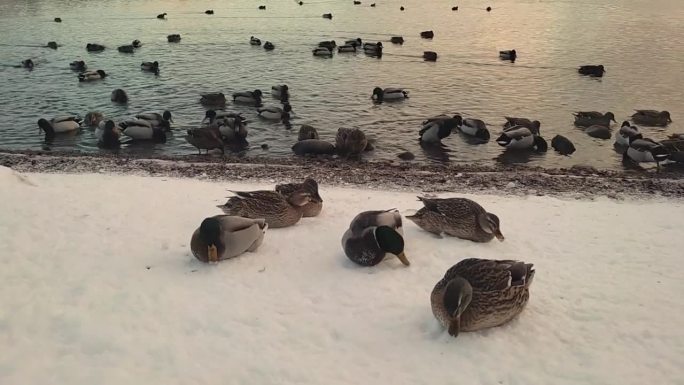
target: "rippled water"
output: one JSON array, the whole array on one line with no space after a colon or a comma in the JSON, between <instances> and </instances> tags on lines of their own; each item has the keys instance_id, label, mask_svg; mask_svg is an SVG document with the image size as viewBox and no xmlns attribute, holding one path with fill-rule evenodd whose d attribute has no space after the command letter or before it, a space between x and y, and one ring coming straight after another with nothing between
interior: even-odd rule
<instances>
[{"instance_id":1,"label":"rippled water","mask_svg":"<svg viewBox=\"0 0 684 385\"><path fill-rule=\"evenodd\" d=\"M45 145L36 125L38 118L97 110L116 120L139 112L172 110L177 131L165 144L127 145L120 151L191 155L197 151L184 141L181 129L198 124L205 112L198 102L200 93L250 90L285 83L290 86L294 130L258 119L253 108L229 105L225 109L244 112L250 121L249 155L290 156L300 123L316 126L324 139L332 139L340 126L361 128L378 141L370 159L395 159L399 151L415 152L418 161L489 163L499 161L525 162L548 167L587 163L604 168L622 168L611 141L591 138L572 125L573 110L613 111L619 123L636 108L669 109L675 122L666 129L643 128L650 137L661 138L681 127L684 116L684 56L681 0L518 0L474 1L375 0L377 7L353 6L352 0L332 1L269 1L153 1L0 0L0 148L38 149ZM485 120L495 136L505 115L530 117L542 121L542 133L549 141L556 133L569 137L579 150L570 158L552 152L513 158L494 142L474 146L455 134L444 140L443 149L422 149L416 139L421 120L430 115L455 112ZM337 54L331 59L312 58L311 49L320 40L360 38L371 41L386 41L395 34L405 37L403 47L386 42L382 60L359 54ZM98 152L92 131L85 130L76 135L58 138L50 148ZM83 58L91 69L104 69L110 76L104 81L80 85L67 63ZM411 97L403 102L374 105L369 98L374 86L407 88ZM578 64L604 63L608 71L603 79L584 78L575 73ZM132 101L124 107L110 103L110 91L120 87L127 91ZM139 38L145 45L133 55L116 52L116 47ZM161 73L159 77L139 71L141 61L160 61ZM272 53L248 44L251 34L276 44ZM498 60L498 50L516 48L519 58L514 64ZM109 47L102 53L87 53L84 46L93 41ZM32 71L11 67L30 57L39 65ZM420 56L425 49L439 53L437 63L423 62ZM183 35L181 44L168 44L165 37L173 32ZM52 39L62 45L56 51L39 47ZM422 30L435 30L435 39L425 40L418 36ZM168 21L156 20L157 13L168 12ZM327 12L334 13L331 21L320 16ZM279 103L266 96L265 105ZM205 9L214 9L215 15L204 15ZM264 12L256 9L261 3L268 7ZM265 142L271 147L265 151L259 146ZM488 14L484 9L489 4L494 10ZM63 23L51 21L59 15Z\"/></svg>"}]
</instances>

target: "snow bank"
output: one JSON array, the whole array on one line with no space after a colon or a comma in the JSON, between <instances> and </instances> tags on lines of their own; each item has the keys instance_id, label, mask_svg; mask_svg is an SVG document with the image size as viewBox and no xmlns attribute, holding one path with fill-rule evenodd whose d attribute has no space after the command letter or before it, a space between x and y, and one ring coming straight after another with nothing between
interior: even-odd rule
<instances>
[{"instance_id":1,"label":"snow bank","mask_svg":"<svg viewBox=\"0 0 684 385\"><path fill-rule=\"evenodd\" d=\"M413 265L405 269L395 258L370 269L356 266L344 256L339 241L350 220L361 210L397 207L404 212L420 207L414 194L320 187L326 205L320 217L304 219L293 228L269 230L259 251L212 266L195 261L189 250L190 235L204 217L220 213L214 205L224 203L228 189L245 190L271 187L266 185L214 183L187 179L166 179L129 176L28 174L23 180L7 169L0 169L0 283L0 383L5 384L421 384L662 384L679 382L684 376L683 281L681 241L684 205L681 201L579 201L542 197L467 196L500 216L506 241L482 245L451 238L437 239L405 220L406 252ZM529 305L519 318L503 327L452 338L442 330L430 312L429 292L448 267L465 257L514 258L534 263L537 271Z\"/></svg>"}]
</instances>

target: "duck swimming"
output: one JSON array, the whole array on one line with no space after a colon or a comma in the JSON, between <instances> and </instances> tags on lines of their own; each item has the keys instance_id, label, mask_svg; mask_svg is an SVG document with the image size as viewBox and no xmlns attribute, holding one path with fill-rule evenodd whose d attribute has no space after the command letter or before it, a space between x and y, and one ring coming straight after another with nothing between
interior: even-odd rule
<instances>
[{"instance_id":1,"label":"duck swimming","mask_svg":"<svg viewBox=\"0 0 684 385\"><path fill-rule=\"evenodd\" d=\"M270 228L279 228L291 226L295 224L302 218L304 206L315 199L310 192L303 190L298 190L286 197L275 191L232 192L236 195L232 197L223 205L219 206L226 214L239 216L247 218L263 218Z\"/></svg>"},{"instance_id":2,"label":"duck swimming","mask_svg":"<svg viewBox=\"0 0 684 385\"><path fill-rule=\"evenodd\" d=\"M376 211L366 211L359 214L353 219L349 227L343 235L341 243L346 256L352 261L362 266L375 266L390 255L396 256L405 266L411 265L404 252L404 242L401 216L396 209Z\"/></svg>"},{"instance_id":3,"label":"duck swimming","mask_svg":"<svg viewBox=\"0 0 684 385\"><path fill-rule=\"evenodd\" d=\"M373 56L377 56L379 59L382 55L383 50L383 46L381 42L378 42L374 44L372 43L365 43L363 44L364 52L365 54Z\"/></svg>"},{"instance_id":4,"label":"duck swimming","mask_svg":"<svg viewBox=\"0 0 684 385\"><path fill-rule=\"evenodd\" d=\"M384 101L393 101L402 100L408 98L408 91L398 88L387 88L383 89L379 87L375 87L372 94L371 98L380 103Z\"/></svg>"},{"instance_id":5,"label":"duck swimming","mask_svg":"<svg viewBox=\"0 0 684 385\"><path fill-rule=\"evenodd\" d=\"M177 43L181 41L181 35L179 34L171 34L167 36L167 41L171 43Z\"/></svg>"},{"instance_id":6,"label":"duck swimming","mask_svg":"<svg viewBox=\"0 0 684 385\"><path fill-rule=\"evenodd\" d=\"M332 57L333 55L332 51L330 49L323 47L317 47L312 51L314 56L325 57Z\"/></svg>"},{"instance_id":7,"label":"duck swimming","mask_svg":"<svg viewBox=\"0 0 684 385\"><path fill-rule=\"evenodd\" d=\"M540 135L540 127L541 123L537 120L532 121L532 120L526 118L514 117L503 117L507 120L503 127L507 128L515 126L521 126L529 128L535 135Z\"/></svg>"},{"instance_id":8,"label":"duck swimming","mask_svg":"<svg viewBox=\"0 0 684 385\"><path fill-rule=\"evenodd\" d=\"M32 59L26 59L21 62L21 66L24 68L31 70L33 69L35 65Z\"/></svg>"},{"instance_id":9,"label":"duck swimming","mask_svg":"<svg viewBox=\"0 0 684 385\"><path fill-rule=\"evenodd\" d=\"M276 98L280 99L286 96L289 98L289 87L285 84L281 85L276 85L271 87L271 95Z\"/></svg>"},{"instance_id":10,"label":"duck swimming","mask_svg":"<svg viewBox=\"0 0 684 385\"><path fill-rule=\"evenodd\" d=\"M289 118L289 114L292 110L290 103L285 103L283 108L272 106L257 109L257 114L258 112L259 117L269 120L282 120L285 118Z\"/></svg>"},{"instance_id":11,"label":"duck swimming","mask_svg":"<svg viewBox=\"0 0 684 385\"><path fill-rule=\"evenodd\" d=\"M98 140L98 147L106 149L115 149L120 147L120 133L115 124L111 119L99 125L95 132L95 135Z\"/></svg>"},{"instance_id":12,"label":"duck swimming","mask_svg":"<svg viewBox=\"0 0 684 385\"><path fill-rule=\"evenodd\" d=\"M594 77L602 77L605 72L606 72L604 66L602 65L583 65L578 68L578 73L582 75Z\"/></svg>"},{"instance_id":13,"label":"duck swimming","mask_svg":"<svg viewBox=\"0 0 684 385\"><path fill-rule=\"evenodd\" d=\"M97 70L95 71L90 71L84 72L78 75L78 78L80 82L84 82L100 80L104 79L107 75L104 70Z\"/></svg>"},{"instance_id":14,"label":"duck swimming","mask_svg":"<svg viewBox=\"0 0 684 385\"><path fill-rule=\"evenodd\" d=\"M116 89L112 91L110 99L113 102L121 104L125 104L129 101L128 96L126 93L123 89Z\"/></svg>"},{"instance_id":15,"label":"duck swimming","mask_svg":"<svg viewBox=\"0 0 684 385\"><path fill-rule=\"evenodd\" d=\"M633 123L640 124L646 126L658 126L663 127L668 125L672 120L668 111L644 110L638 110L631 116Z\"/></svg>"},{"instance_id":16,"label":"duck swimming","mask_svg":"<svg viewBox=\"0 0 684 385\"><path fill-rule=\"evenodd\" d=\"M82 60L78 61L74 61L70 63L70 69L76 71L84 71L88 68L87 67L86 63Z\"/></svg>"},{"instance_id":17,"label":"duck swimming","mask_svg":"<svg viewBox=\"0 0 684 385\"><path fill-rule=\"evenodd\" d=\"M273 50L275 48L273 43L272 43L268 41L264 43L263 48L266 50Z\"/></svg>"},{"instance_id":18,"label":"duck swimming","mask_svg":"<svg viewBox=\"0 0 684 385\"><path fill-rule=\"evenodd\" d=\"M215 262L236 257L246 252L255 252L262 243L268 227L264 219L254 219L225 215L217 215L203 220L199 227L192 235L190 245L193 255L202 262Z\"/></svg>"},{"instance_id":19,"label":"duck swimming","mask_svg":"<svg viewBox=\"0 0 684 385\"><path fill-rule=\"evenodd\" d=\"M250 39L250 45L259 46L261 45L261 40L253 36L251 36Z\"/></svg>"},{"instance_id":20,"label":"duck swimming","mask_svg":"<svg viewBox=\"0 0 684 385\"><path fill-rule=\"evenodd\" d=\"M236 103L248 104L253 105L259 107L262 103L262 93L259 89L255 89L257 90L251 91L238 92L233 94L233 101Z\"/></svg>"},{"instance_id":21,"label":"duck swimming","mask_svg":"<svg viewBox=\"0 0 684 385\"><path fill-rule=\"evenodd\" d=\"M545 152L548 148L547 142L540 136L533 133L529 128L521 126L512 126L514 127L505 128L500 136L496 141L501 146L511 150L535 150L538 152Z\"/></svg>"},{"instance_id":22,"label":"duck swimming","mask_svg":"<svg viewBox=\"0 0 684 385\"><path fill-rule=\"evenodd\" d=\"M515 61L517 57L517 53L515 49L511 49L513 50L507 50L499 51L499 58L503 60L509 60L513 62Z\"/></svg>"},{"instance_id":23,"label":"duck swimming","mask_svg":"<svg viewBox=\"0 0 684 385\"><path fill-rule=\"evenodd\" d=\"M221 93L209 93L205 94L201 94L200 103L207 106L224 106L226 102L225 94Z\"/></svg>"},{"instance_id":24,"label":"duck swimming","mask_svg":"<svg viewBox=\"0 0 684 385\"><path fill-rule=\"evenodd\" d=\"M643 138L641 134L639 134L630 138L629 148L623 154L623 161L628 162L630 160L637 163L642 163L655 162L657 166L658 170L660 170L660 162L668 159L670 155L668 151L663 144L657 142L649 138Z\"/></svg>"},{"instance_id":25,"label":"duck swimming","mask_svg":"<svg viewBox=\"0 0 684 385\"><path fill-rule=\"evenodd\" d=\"M104 115L100 112L88 112L85 116L83 122L86 126L93 127L97 127L104 118Z\"/></svg>"},{"instance_id":26,"label":"duck swimming","mask_svg":"<svg viewBox=\"0 0 684 385\"><path fill-rule=\"evenodd\" d=\"M55 117L49 121L43 118L39 119L38 123L39 129L42 129L45 133L46 139L50 139L54 138L56 134L71 132L79 129L80 125L81 119L76 116L63 116L59 117Z\"/></svg>"},{"instance_id":27,"label":"duck swimming","mask_svg":"<svg viewBox=\"0 0 684 385\"><path fill-rule=\"evenodd\" d=\"M574 125L580 127L588 127L594 125L600 125L608 127L610 126L610 121L615 122L615 118L613 112L606 112L605 114L595 111L584 111L580 112L577 112L574 114L575 118Z\"/></svg>"},{"instance_id":28,"label":"duck swimming","mask_svg":"<svg viewBox=\"0 0 684 385\"><path fill-rule=\"evenodd\" d=\"M368 142L365 134L361 129L345 128L339 128L336 137L335 150L341 155L349 157L355 157L363 153L368 145Z\"/></svg>"},{"instance_id":29,"label":"duck swimming","mask_svg":"<svg viewBox=\"0 0 684 385\"><path fill-rule=\"evenodd\" d=\"M128 137L135 141L154 141L160 143L166 142L166 135L163 128L157 127L153 127L150 122L142 119L130 119L122 121L118 125L122 133Z\"/></svg>"},{"instance_id":30,"label":"duck swimming","mask_svg":"<svg viewBox=\"0 0 684 385\"><path fill-rule=\"evenodd\" d=\"M141 65L141 69L142 71L151 72L158 75L159 73L159 65L158 61L153 61L155 62L143 62Z\"/></svg>"},{"instance_id":31,"label":"duck swimming","mask_svg":"<svg viewBox=\"0 0 684 385\"><path fill-rule=\"evenodd\" d=\"M511 260L494 260L474 258L469 258L461 261L450 268L432 290L430 298L433 315L448 331L451 336L456 337L462 331L475 331L502 325L510 321L523 311L529 299L529 289L532 283L535 272L532 264Z\"/></svg>"},{"instance_id":32,"label":"duck swimming","mask_svg":"<svg viewBox=\"0 0 684 385\"><path fill-rule=\"evenodd\" d=\"M88 43L86 46L86 50L89 52L100 52L106 49L105 48L103 45L92 43Z\"/></svg>"},{"instance_id":33,"label":"duck swimming","mask_svg":"<svg viewBox=\"0 0 684 385\"><path fill-rule=\"evenodd\" d=\"M147 121L154 128L161 128L166 131L170 131L170 123L173 122L171 111L165 110L162 114L151 112L142 113L135 115L136 118L142 120Z\"/></svg>"}]
</instances>

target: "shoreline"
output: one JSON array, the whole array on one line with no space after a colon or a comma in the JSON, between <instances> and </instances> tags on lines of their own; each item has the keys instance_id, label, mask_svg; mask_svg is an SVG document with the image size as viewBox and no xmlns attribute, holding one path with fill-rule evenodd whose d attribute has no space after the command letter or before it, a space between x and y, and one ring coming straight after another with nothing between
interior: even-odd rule
<instances>
[{"instance_id":1,"label":"shoreline","mask_svg":"<svg viewBox=\"0 0 684 385\"><path fill-rule=\"evenodd\" d=\"M425 192L461 192L495 194L569 196L582 199L604 196L615 199L634 196L684 197L684 174L677 170L671 171L665 169L661 172L629 170L624 171L598 170L590 166L575 166L571 168L547 169L522 165L503 165L487 166L467 164L429 165L398 161L347 161L330 158L280 158L227 156L223 158L201 155L148 157L135 155L95 154L71 152L23 151L0 150L0 164L20 172L53 173L106 173L235 181L268 181L272 183L288 180L297 180L309 176L324 184L405 191L411 189L420 189Z\"/></svg>"}]
</instances>

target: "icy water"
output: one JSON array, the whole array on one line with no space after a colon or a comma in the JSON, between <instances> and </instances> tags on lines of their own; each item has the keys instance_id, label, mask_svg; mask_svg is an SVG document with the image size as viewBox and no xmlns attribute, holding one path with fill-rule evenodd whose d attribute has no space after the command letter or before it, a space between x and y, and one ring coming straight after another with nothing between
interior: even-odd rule
<instances>
[{"instance_id":1,"label":"icy water","mask_svg":"<svg viewBox=\"0 0 684 385\"><path fill-rule=\"evenodd\" d=\"M39 149L45 146L36 124L38 118L99 111L116 120L144 111L172 110L175 132L165 144L126 145L119 151L155 154L191 154L197 151L183 140L183 129L197 125L206 111L198 102L200 93L268 89L283 82L290 86L294 117L292 130L258 119L254 108L228 104L226 110L242 111L250 122L247 155L290 156L300 123L316 126L324 139L332 140L338 127L359 127L378 142L369 159L396 159L397 152L412 151L420 162L524 162L548 168L583 163L603 168L621 168L620 157L613 149L612 140L593 139L572 125L572 111L585 110L612 111L620 124L635 108L669 110L674 121L667 129L643 128L655 140L682 129L684 114L684 12L681 0L597 0L397 1L375 0L377 6L353 5L352 0L334 1L268 1L132 1L0 0L0 148ZM549 141L556 133L569 137L579 150L571 157L563 157L550 150L547 154L512 157L494 142L475 146L456 134L444 140L443 148L421 148L416 137L422 120L427 116L457 112L486 121L495 137L506 115L528 117L542 121L542 134ZM359 54L336 54L331 60L312 57L311 50L320 40L339 41L358 37L370 41L383 41L386 48L381 60ZM98 152L92 131L84 130L76 135L58 138L49 148ZM107 80L81 85L67 64L81 58L93 69L103 69L110 75ZM369 98L373 87L402 87L410 91L410 98L400 103L373 104ZM607 72L603 79L582 78L575 71L579 64L605 64ZM132 99L125 108L111 103L110 94L114 88L124 88ZM498 50L516 48L519 58L514 64L498 60ZM139 39L145 45L133 54L118 53L116 47ZM141 61L160 61L160 76L139 71ZM272 52L248 45L252 35L276 44ZM38 66L32 71L11 67L31 56ZM426 63L419 57L426 49L440 54L437 63ZM86 53L86 43L101 43L108 49L101 53ZM183 35L180 44L169 44L165 37L173 32ZM61 45L58 50L38 47L53 39ZM434 29L434 40L420 39L419 32ZM388 42L393 35L405 37L402 47ZM157 20L156 15L167 11L169 20ZM264 105L279 104L266 95ZM204 15L205 9L214 9L215 15ZM331 11L333 20L320 17Z\"/></svg>"}]
</instances>

